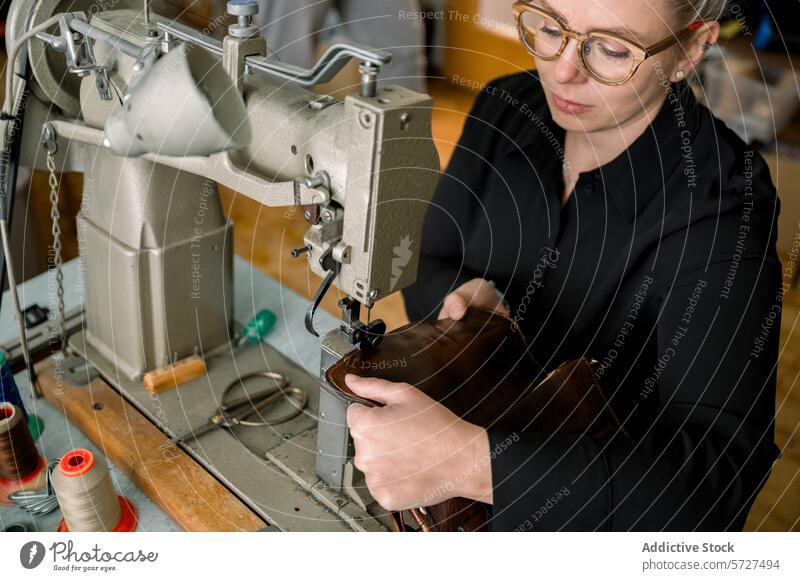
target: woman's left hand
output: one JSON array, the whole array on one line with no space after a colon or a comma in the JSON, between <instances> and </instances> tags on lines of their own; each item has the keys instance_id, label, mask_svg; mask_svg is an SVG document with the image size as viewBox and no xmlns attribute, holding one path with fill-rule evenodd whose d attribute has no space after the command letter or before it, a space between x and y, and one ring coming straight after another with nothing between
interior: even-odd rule
<instances>
[{"instance_id":1,"label":"woman's left hand","mask_svg":"<svg viewBox=\"0 0 800 581\"><path fill-rule=\"evenodd\" d=\"M347 421L356 449L354 465L364 473L367 486L375 499L385 510L398 510L431 505L455 497L464 497L492 504L492 485L488 435L484 429L461 419L446 408L411 385L347 374L345 378L347 384L357 395L386 405L372 408L358 404L350 404L347 414Z\"/></svg>"}]
</instances>

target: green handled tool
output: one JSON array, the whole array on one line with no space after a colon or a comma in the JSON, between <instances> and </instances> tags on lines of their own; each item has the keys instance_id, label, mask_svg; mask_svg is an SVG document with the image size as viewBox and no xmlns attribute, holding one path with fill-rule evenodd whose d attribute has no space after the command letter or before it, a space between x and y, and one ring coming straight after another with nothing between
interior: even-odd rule
<instances>
[{"instance_id":1,"label":"green handled tool","mask_svg":"<svg viewBox=\"0 0 800 581\"><path fill-rule=\"evenodd\" d=\"M228 351L234 354L242 347L246 345L254 345L258 343L274 328L277 318L273 312L267 309L263 309L257 313L254 317L243 326L241 330L232 337L229 343L221 345L203 354L203 359L208 359L224 352Z\"/></svg>"}]
</instances>

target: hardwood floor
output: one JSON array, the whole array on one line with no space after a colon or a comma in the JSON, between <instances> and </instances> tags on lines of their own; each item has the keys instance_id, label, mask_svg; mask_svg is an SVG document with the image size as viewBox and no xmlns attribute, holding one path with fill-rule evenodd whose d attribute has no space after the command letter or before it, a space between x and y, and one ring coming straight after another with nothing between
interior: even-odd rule
<instances>
[{"instance_id":1,"label":"hardwood floor","mask_svg":"<svg viewBox=\"0 0 800 581\"><path fill-rule=\"evenodd\" d=\"M800 375L800 292L792 290L785 295L782 315L776 403L776 442L781 450L781 457L775 464L771 475L755 502L747 521L746 530L779 531L800 531L800 383L798 379Z\"/></svg>"}]
</instances>

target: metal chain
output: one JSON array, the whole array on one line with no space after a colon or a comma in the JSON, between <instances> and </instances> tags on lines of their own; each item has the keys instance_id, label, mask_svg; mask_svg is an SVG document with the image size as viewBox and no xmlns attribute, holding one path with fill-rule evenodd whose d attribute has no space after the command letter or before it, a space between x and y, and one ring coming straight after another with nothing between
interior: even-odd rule
<instances>
[{"instance_id":1,"label":"metal chain","mask_svg":"<svg viewBox=\"0 0 800 581\"><path fill-rule=\"evenodd\" d=\"M55 154L58 150L55 131L50 124L45 124L42 131L44 143L47 153L47 158L46 162L49 173L50 196L53 244L53 260L56 279L58 303L57 327L62 353L65 353L67 348L66 335L62 250L60 220L60 213L58 208L59 194L59 183L56 173Z\"/></svg>"}]
</instances>

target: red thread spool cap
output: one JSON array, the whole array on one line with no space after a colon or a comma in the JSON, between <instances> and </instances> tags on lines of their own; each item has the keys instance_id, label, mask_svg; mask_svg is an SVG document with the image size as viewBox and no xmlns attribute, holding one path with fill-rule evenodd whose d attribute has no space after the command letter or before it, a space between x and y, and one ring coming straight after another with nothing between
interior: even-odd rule
<instances>
[{"instance_id":1,"label":"red thread spool cap","mask_svg":"<svg viewBox=\"0 0 800 581\"><path fill-rule=\"evenodd\" d=\"M7 403L3 402L5 403L0 404L0 421L5 420L11 418L14 414L14 408L12 404Z\"/></svg>"},{"instance_id":2,"label":"red thread spool cap","mask_svg":"<svg viewBox=\"0 0 800 581\"><path fill-rule=\"evenodd\" d=\"M71 477L83 476L91 470L95 463L94 454L88 450L79 448L69 452L62 457L59 463L59 470L64 476Z\"/></svg>"}]
</instances>

